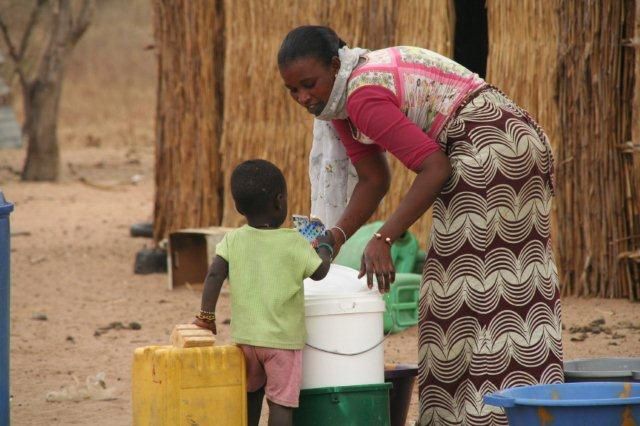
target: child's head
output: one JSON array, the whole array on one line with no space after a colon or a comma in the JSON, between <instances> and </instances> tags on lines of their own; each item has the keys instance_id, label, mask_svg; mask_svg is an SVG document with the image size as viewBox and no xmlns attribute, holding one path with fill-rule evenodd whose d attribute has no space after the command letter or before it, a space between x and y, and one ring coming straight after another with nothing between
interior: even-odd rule
<instances>
[{"instance_id":1,"label":"child's head","mask_svg":"<svg viewBox=\"0 0 640 426\"><path fill-rule=\"evenodd\" d=\"M279 227L284 222L287 212L287 191L285 178L279 168L266 160L255 159L243 162L236 167L231 176L231 190L237 211L246 217L250 221L264 221L263 225L268 225L272 227Z\"/></svg>"}]
</instances>

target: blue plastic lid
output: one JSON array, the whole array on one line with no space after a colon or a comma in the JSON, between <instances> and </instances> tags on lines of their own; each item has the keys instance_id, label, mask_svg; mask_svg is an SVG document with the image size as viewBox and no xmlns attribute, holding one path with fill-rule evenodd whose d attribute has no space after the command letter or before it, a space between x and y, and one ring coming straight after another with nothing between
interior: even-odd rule
<instances>
[{"instance_id":1,"label":"blue plastic lid","mask_svg":"<svg viewBox=\"0 0 640 426\"><path fill-rule=\"evenodd\" d=\"M13 204L6 201L4 196L2 192L0 190L0 216L6 216L10 214L13 210L14 209L14 205Z\"/></svg>"}]
</instances>

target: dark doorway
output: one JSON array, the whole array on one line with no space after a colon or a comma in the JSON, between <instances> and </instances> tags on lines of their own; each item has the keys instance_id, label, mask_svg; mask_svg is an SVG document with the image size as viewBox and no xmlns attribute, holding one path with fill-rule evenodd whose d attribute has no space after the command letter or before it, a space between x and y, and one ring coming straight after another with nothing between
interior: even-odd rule
<instances>
[{"instance_id":1,"label":"dark doorway","mask_svg":"<svg viewBox=\"0 0 640 426\"><path fill-rule=\"evenodd\" d=\"M485 79L486 71L488 51L488 29L486 4L485 0L454 0L456 19L454 38L454 60Z\"/></svg>"}]
</instances>

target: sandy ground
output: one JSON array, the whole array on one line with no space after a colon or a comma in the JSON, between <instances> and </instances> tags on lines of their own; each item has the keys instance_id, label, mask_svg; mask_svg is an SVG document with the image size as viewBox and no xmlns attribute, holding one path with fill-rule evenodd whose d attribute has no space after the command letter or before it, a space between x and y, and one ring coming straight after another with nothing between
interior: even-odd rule
<instances>
[{"instance_id":1,"label":"sandy ground","mask_svg":"<svg viewBox=\"0 0 640 426\"><path fill-rule=\"evenodd\" d=\"M134 254L149 241L129 237L129 225L149 219L153 201L152 163L154 153L149 149L74 148L66 150L63 155L64 175L60 183L23 183L6 170L19 168L24 154L21 150L0 151L2 191L16 206L11 218L12 240L11 370L12 378L12 417L14 425L125 425L131 422L130 391L132 353L135 347L166 343L173 324L189 321L199 307L199 292L184 287L169 291L165 274L133 275ZM629 328L630 324L640 325L639 305L622 300L570 299L563 302L565 330L564 341L567 359L596 356L628 356L640 354L640 330ZM46 394L100 372L106 373L106 385L115 388L116 399L111 401L46 402ZM417 329L413 328L388 338L385 348L385 362L416 362ZM600 317L613 333L588 334L583 342L570 341L582 333L569 333L570 327L587 325ZM141 323L141 330L112 330L94 337L95 330L116 321ZM223 297L220 303L220 319L229 318L228 299ZM220 342L228 342L228 326L221 325ZM410 419L415 419L417 408L415 396L410 409ZM47 315L45 321L34 318L39 314Z\"/></svg>"},{"instance_id":2,"label":"sandy ground","mask_svg":"<svg viewBox=\"0 0 640 426\"><path fill-rule=\"evenodd\" d=\"M94 425L117 426L131 424L130 387L132 354L136 347L165 343L174 324L190 321L199 306L200 294L185 287L168 291L166 274L133 275L134 255L150 241L129 237L129 228L132 223L150 220L153 206L153 149L156 69L154 51L145 48L153 43L149 1L112 0L99 3L95 20L75 50L67 74L60 111L59 133L62 156L62 175L59 183L20 183L16 174L24 164L24 149L0 150L0 189L16 206L11 218L12 232L11 371L12 415L13 425ZM640 323L640 306L623 300L564 299L565 351L567 359L601 356L640 356L640 330L628 327ZM46 394L102 372L106 374L106 386L116 389L113 401L46 402ZM385 345L386 362L417 362L417 329L390 336ZM601 317L611 333L587 333L584 341L570 341L583 333L569 333L571 327L584 326ZM140 323L141 330L110 330L97 337L93 333L113 322ZM228 299L221 297L219 319L229 317ZM228 327L220 323L219 342L229 342ZM415 392L408 419L416 419L417 407ZM20 98L15 98L16 111L20 114Z\"/></svg>"}]
</instances>

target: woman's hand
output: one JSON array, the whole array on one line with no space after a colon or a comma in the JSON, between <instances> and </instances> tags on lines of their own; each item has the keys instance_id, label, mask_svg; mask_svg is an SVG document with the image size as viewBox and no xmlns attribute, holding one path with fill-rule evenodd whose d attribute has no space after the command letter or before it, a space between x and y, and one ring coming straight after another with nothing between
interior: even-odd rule
<instances>
[{"instance_id":1,"label":"woman's hand","mask_svg":"<svg viewBox=\"0 0 640 426\"><path fill-rule=\"evenodd\" d=\"M375 274L377 280L380 293L386 293L390 291L390 286L395 280L395 270L391 256L391 246L381 239L373 238L367 245L364 251L362 258L361 266L358 278L367 275L367 284L370 289L373 287L373 275Z\"/></svg>"}]
</instances>

